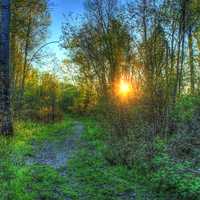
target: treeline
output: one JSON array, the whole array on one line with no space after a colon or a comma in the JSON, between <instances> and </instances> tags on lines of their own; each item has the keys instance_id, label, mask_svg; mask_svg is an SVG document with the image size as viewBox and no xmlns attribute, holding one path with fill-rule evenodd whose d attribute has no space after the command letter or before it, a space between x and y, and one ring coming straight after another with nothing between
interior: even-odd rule
<instances>
[{"instance_id":1,"label":"treeline","mask_svg":"<svg viewBox=\"0 0 200 200\"><path fill-rule=\"evenodd\" d=\"M112 105L114 111L119 105L120 99L117 94L117 85L121 79L127 80L134 87L127 104L132 104L133 108L140 104L141 113L145 119L151 126L153 137L158 135L165 137L170 132L177 128L170 115L175 109L177 101L184 95L199 95L199 36L200 27L199 20L199 6L198 1L148 1L144 0L131 2L120 7L116 0L93 0L91 1L86 1L86 16L80 28L74 26L67 22L63 29L64 47L71 50L72 62L76 64L79 69L78 82L82 86L83 90L88 92L88 99L93 105L95 100L96 105L104 105L106 113L108 113L106 105ZM115 126L116 132L123 131L119 134L124 135L124 129L117 128L118 119Z\"/></svg>"},{"instance_id":2,"label":"treeline","mask_svg":"<svg viewBox=\"0 0 200 200\"><path fill-rule=\"evenodd\" d=\"M125 5L114 0L90 0L85 3L85 14L81 24L75 25L67 21L63 28L64 47L71 50L71 60L79 70L78 81L87 97L86 105L94 105L94 109L103 116L104 124L108 131L107 140L109 146L106 156L111 164L125 164L130 167L135 167L144 174L148 172L148 177L158 191L164 190L168 191L172 190L179 196L174 199L198 199L200 185L197 178L198 170L193 170L195 179L196 189L187 177L180 175L181 171L188 172L189 168L198 168L200 147L199 138L199 96L199 81L200 75L199 71L200 57L200 5L198 0L168 0L156 1L146 0L130 1ZM126 98L122 98L118 92L118 84L122 79L132 85L132 91ZM188 189L184 194L180 194L184 189Z\"/></svg>"},{"instance_id":3,"label":"treeline","mask_svg":"<svg viewBox=\"0 0 200 200\"><path fill-rule=\"evenodd\" d=\"M11 8L11 19L10 26L11 24L10 30L11 34L10 41L11 47L10 52L11 50L11 77L12 83L11 81L12 95L13 101L18 103L17 107L20 111L21 107L23 104L23 100L24 90L26 86L26 79L32 67L32 63L37 56L33 58L34 51L44 42L47 35L47 31L51 21L48 4L47 0L33 1L27 1L18 0L12 1Z\"/></svg>"},{"instance_id":4,"label":"treeline","mask_svg":"<svg viewBox=\"0 0 200 200\"><path fill-rule=\"evenodd\" d=\"M65 113L72 113L75 100L76 97L79 97L79 93L76 87L71 84L65 82L55 75L51 73L44 72L40 72L35 69L31 69L26 79L26 88L24 89L23 100L23 105L20 116L18 115L17 110L17 105L14 106L16 115L15 117L22 119L29 119L34 121L45 122L54 122L63 119Z\"/></svg>"},{"instance_id":5,"label":"treeline","mask_svg":"<svg viewBox=\"0 0 200 200\"><path fill-rule=\"evenodd\" d=\"M16 114L21 113L23 105L24 97L24 93L26 85L26 79L29 73L32 68L32 61L36 58L32 58L31 56L35 50L45 38L47 34L47 29L50 23L50 16L49 12L48 3L46 0L34 1L30 1L16 0L12 1L6 0L1 0L1 29L0 33L1 37L0 43L1 47L1 92L0 96L1 100L0 119L1 129L0 127L1 132L7 135L12 133L12 110L16 110Z\"/></svg>"},{"instance_id":6,"label":"treeline","mask_svg":"<svg viewBox=\"0 0 200 200\"><path fill-rule=\"evenodd\" d=\"M0 100L1 105L0 110L0 116L1 132L7 135L13 132L12 124L13 120L20 119L27 119L38 120L44 122L49 122L61 119L65 112L69 112L70 108L74 99L78 92L75 87L59 77L50 68L48 73L38 68L42 65L39 63L47 57L43 50L47 45L54 42L45 43L48 36L48 28L51 23L50 9L52 5L48 0L30 0L32 1L16 0L12 1L4 0L1 2L1 24L1 39L0 43L1 47L1 67Z\"/></svg>"},{"instance_id":7,"label":"treeline","mask_svg":"<svg viewBox=\"0 0 200 200\"><path fill-rule=\"evenodd\" d=\"M50 122L61 119L65 112L74 112L80 114L88 113L100 117L106 133L102 136L108 144L104 154L110 164L122 164L135 169L136 176L151 183L152 187L158 191L172 192L175 199L198 199L200 195L199 166L200 145L199 141L200 133L200 95L199 91L200 81L200 7L199 0L144 0L130 1L126 4L113 0L85 0L85 16L74 22L69 16L63 27L62 40L62 47L66 49L70 55L71 60L67 59L62 63L74 79L76 85L72 85L52 72L46 73L36 69L34 63L43 57L39 50L45 41L51 19L49 10L50 6L48 0L32 0L28 1L22 0L1 0L0 45L0 132L5 135L12 134L12 118L22 118ZM123 95L120 91L120 82L128 83L124 88L130 87L127 95Z\"/></svg>"}]
</instances>

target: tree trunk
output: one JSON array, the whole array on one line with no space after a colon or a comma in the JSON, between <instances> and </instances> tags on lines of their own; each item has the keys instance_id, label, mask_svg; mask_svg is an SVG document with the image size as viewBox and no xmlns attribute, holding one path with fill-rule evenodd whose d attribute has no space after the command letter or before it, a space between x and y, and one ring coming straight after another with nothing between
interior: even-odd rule
<instances>
[{"instance_id":1,"label":"tree trunk","mask_svg":"<svg viewBox=\"0 0 200 200\"><path fill-rule=\"evenodd\" d=\"M31 11L30 9L30 13L29 15L27 28L26 33L25 45L24 50L24 58L23 69L21 78L20 89L18 99L18 104L19 114L21 114L21 112L23 104L23 100L25 88L25 85L26 77L28 69L27 70L28 66L28 54L30 42L31 27L32 23L32 16Z\"/></svg>"},{"instance_id":2,"label":"tree trunk","mask_svg":"<svg viewBox=\"0 0 200 200\"><path fill-rule=\"evenodd\" d=\"M1 3L1 21L0 42L0 133L4 135L11 135L13 131L12 125L11 110L10 86L10 47L9 43L10 37L9 39L10 29L10 0L2 0Z\"/></svg>"},{"instance_id":3,"label":"tree trunk","mask_svg":"<svg viewBox=\"0 0 200 200\"><path fill-rule=\"evenodd\" d=\"M146 0L143 0L143 13L142 17L143 31L144 31L143 36L143 41L146 42L147 40L147 24L146 20L147 22L146 16L147 2Z\"/></svg>"},{"instance_id":4,"label":"tree trunk","mask_svg":"<svg viewBox=\"0 0 200 200\"><path fill-rule=\"evenodd\" d=\"M16 93L17 77L16 79L17 70L16 66L17 66L17 31L17 26L16 22L17 14L15 7L16 9L16 1L13 1L11 5L11 11L12 9L10 20L10 44L11 42L10 49L10 73L11 83L10 87L12 88L11 97L11 101L13 106L16 98Z\"/></svg>"},{"instance_id":5,"label":"tree trunk","mask_svg":"<svg viewBox=\"0 0 200 200\"><path fill-rule=\"evenodd\" d=\"M188 39L189 54L189 58L190 72L190 82L191 90L191 94L194 94L195 86L195 79L194 68L193 53L193 38L192 33L192 29L191 27L189 28Z\"/></svg>"},{"instance_id":6,"label":"tree trunk","mask_svg":"<svg viewBox=\"0 0 200 200\"><path fill-rule=\"evenodd\" d=\"M181 41L182 43L181 48L182 46L181 51L181 57L180 70L179 83L178 87L179 95L181 94L183 75L183 68L185 56L184 52L185 48L185 40L186 24L186 13L187 15L186 11L187 7L186 9L187 4L186 0L183 0L182 5L182 10L181 8L182 15L181 13L180 23L182 24L181 27L182 27L181 34Z\"/></svg>"}]
</instances>

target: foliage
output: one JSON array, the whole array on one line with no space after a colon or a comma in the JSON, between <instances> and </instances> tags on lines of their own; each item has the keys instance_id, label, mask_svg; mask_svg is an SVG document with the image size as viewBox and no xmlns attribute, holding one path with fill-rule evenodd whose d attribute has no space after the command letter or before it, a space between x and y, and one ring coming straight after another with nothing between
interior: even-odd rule
<instances>
[{"instance_id":1,"label":"foliage","mask_svg":"<svg viewBox=\"0 0 200 200\"><path fill-rule=\"evenodd\" d=\"M104 159L105 145L103 141L102 142L103 132L99 127L94 120L90 120L83 119L86 126L85 134L82 136L83 140L83 144L81 144L80 149L75 156L70 162L69 171L70 175L72 178L72 187L78 195L78 199L82 198L85 199L103 199L119 199L124 196L129 199L132 194L134 197L134 179L132 179L131 171L129 171L126 167L122 166L110 166L108 162Z\"/></svg>"},{"instance_id":2,"label":"foliage","mask_svg":"<svg viewBox=\"0 0 200 200\"><path fill-rule=\"evenodd\" d=\"M199 100L199 96L184 95L177 101L176 106L172 114L172 116L176 122L177 123L186 123L190 121L191 121L195 111L198 109Z\"/></svg>"},{"instance_id":3,"label":"foliage","mask_svg":"<svg viewBox=\"0 0 200 200\"><path fill-rule=\"evenodd\" d=\"M59 80L59 78L51 73L42 73L35 69L32 69L29 74L27 78L25 91L24 91L22 111L20 117L22 119L30 119L34 121L39 121L48 123L49 122L53 122L62 120L64 116L64 113L71 112L73 107L76 103L76 98L78 98L78 89L74 86L66 82ZM18 115L15 111L16 118ZM17 103L15 106L17 107Z\"/></svg>"},{"instance_id":4,"label":"foliage","mask_svg":"<svg viewBox=\"0 0 200 200\"><path fill-rule=\"evenodd\" d=\"M10 146L10 142L5 138L4 139L1 135L0 140L0 199L4 200L5 199L9 199L11 193L10 188L10 184L9 184L12 179L14 175L12 170L11 167L10 163L9 156L11 152Z\"/></svg>"},{"instance_id":5,"label":"foliage","mask_svg":"<svg viewBox=\"0 0 200 200\"><path fill-rule=\"evenodd\" d=\"M60 176L56 170L47 166L37 164L33 165L27 165L25 161L29 155L31 155L33 150L31 145L33 141L38 142L48 139L55 139L55 134L50 133L59 132L66 128L70 130L72 123L72 119L68 117L64 121L57 123L45 125L40 123L36 123L29 121L20 121L15 124L15 130L17 134L12 138L0 138L0 167L1 171L0 176L0 199L3 200L7 199L20 200L47 199L51 200L55 199L59 199L61 200L68 195L73 197L75 194L70 189L66 183L65 178Z\"/></svg>"},{"instance_id":6,"label":"foliage","mask_svg":"<svg viewBox=\"0 0 200 200\"><path fill-rule=\"evenodd\" d=\"M199 96L184 96L177 102L176 107L174 113L172 113L172 116L176 124L176 133L173 133L172 137L170 139L170 148L172 156L176 157L178 159L191 161L196 165L199 161L200 157L199 156L200 151L199 134L200 127L199 126L200 115L199 110L200 105L199 104Z\"/></svg>"},{"instance_id":7,"label":"foliage","mask_svg":"<svg viewBox=\"0 0 200 200\"><path fill-rule=\"evenodd\" d=\"M186 161L181 163L177 162L175 162L171 159L167 153L166 148L166 144L161 140L157 140L156 143L157 153L154 158L152 162L153 162L154 170L148 177L150 181L149 180L149 185L155 190L158 192L164 192L168 194L170 198L179 200L177 199L189 200L187 199L195 200L199 199L200 183L200 177L196 174L193 173L186 169L189 169L193 167L192 163Z\"/></svg>"},{"instance_id":8,"label":"foliage","mask_svg":"<svg viewBox=\"0 0 200 200\"><path fill-rule=\"evenodd\" d=\"M15 178L11 183L11 188L13 191L13 199L27 200L40 199L45 199L54 200L58 199L62 200L67 194L67 188L64 187L65 183L64 178L61 178L57 172L51 168L49 168L45 166L40 166L36 165L36 166L23 167L17 170L16 173Z\"/></svg>"}]
</instances>

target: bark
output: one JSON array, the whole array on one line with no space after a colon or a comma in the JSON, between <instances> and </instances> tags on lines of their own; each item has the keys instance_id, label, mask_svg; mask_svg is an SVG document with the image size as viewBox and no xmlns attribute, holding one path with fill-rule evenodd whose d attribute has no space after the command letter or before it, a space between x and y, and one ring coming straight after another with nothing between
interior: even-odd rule
<instances>
[{"instance_id":1,"label":"bark","mask_svg":"<svg viewBox=\"0 0 200 200\"><path fill-rule=\"evenodd\" d=\"M30 36L31 32L32 20L31 12L30 10L30 14L29 16L27 30L26 34L26 38L24 52L24 58L23 71L22 76L21 85L18 102L19 104L19 109L21 109L22 108L24 92L25 88L25 82L27 73L28 61L28 54L30 42Z\"/></svg>"},{"instance_id":2,"label":"bark","mask_svg":"<svg viewBox=\"0 0 200 200\"><path fill-rule=\"evenodd\" d=\"M193 38L192 33L192 29L191 27L189 28L188 39L189 54L189 58L190 72L190 82L191 90L191 94L194 94L195 86L195 78L194 67L193 52Z\"/></svg>"},{"instance_id":3,"label":"bark","mask_svg":"<svg viewBox=\"0 0 200 200\"><path fill-rule=\"evenodd\" d=\"M144 31L143 35L144 33L143 37L143 41L146 42L147 40L147 24L146 19L147 21L146 16L147 3L146 0L143 0L143 14L142 18L143 30Z\"/></svg>"},{"instance_id":4,"label":"bark","mask_svg":"<svg viewBox=\"0 0 200 200\"><path fill-rule=\"evenodd\" d=\"M183 67L185 54L184 49L185 51L185 40L186 24L186 0L183 0L182 5L182 10L181 19L180 23L182 24L181 27L182 27L181 34L182 49L181 50L181 60L179 80L178 89L179 95L181 94L181 90L183 77Z\"/></svg>"},{"instance_id":5,"label":"bark","mask_svg":"<svg viewBox=\"0 0 200 200\"><path fill-rule=\"evenodd\" d=\"M1 17L1 22L0 43L0 133L4 135L11 135L13 131L12 123L11 110L10 86L10 46L9 42L10 38L9 39L10 29L10 1L8 0L2 0L1 3L1 10L2 8Z\"/></svg>"},{"instance_id":6,"label":"bark","mask_svg":"<svg viewBox=\"0 0 200 200\"><path fill-rule=\"evenodd\" d=\"M17 62L17 33L17 26L16 19L17 15L16 10L16 1L12 2L11 8L12 12L11 13L11 17L10 22L11 20L10 31L10 44L11 42L10 51L10 71L11 85L10 87L12 88L11 97L11 101L13 105L14 103L16 92L17 78L16 73L17 75L17 68L16 70Z\"/></svg>"},{"instance_id":7,"label":"bark","mask_svg":"<svg viewBox=\"0 0 200 200\"><path fill-rule=\"evenodd\" d=\"M181 7L181 12L179 22L178 40L177 49L177 57L176 72L176 76L174 92L173 96L174 102L175 103L177 95L177 94L179 95L181 94L182 78L183 72L184 56L185 38L185 31L186 13L186 3L187 2L183 1Z\"/></svg>"}]
</instances>

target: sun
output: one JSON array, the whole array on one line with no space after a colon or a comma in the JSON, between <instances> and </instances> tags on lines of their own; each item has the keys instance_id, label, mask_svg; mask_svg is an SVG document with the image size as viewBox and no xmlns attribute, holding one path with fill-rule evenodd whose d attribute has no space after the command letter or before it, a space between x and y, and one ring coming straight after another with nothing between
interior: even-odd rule
<instances>
[{"instance_id":1,"label":"sun","mask_svg":"<svg viewBox=\"0 0 200 200\"><path fill-rule=\"evenodd\" d=\"M119 91L122 96L127 96L131 89L131 87L130 83L124 80L121 80L119 86Z\"/></svg>"}]
</instances>

